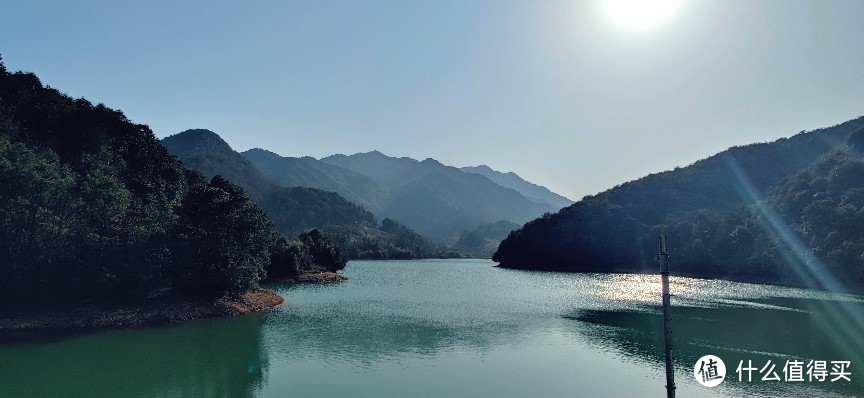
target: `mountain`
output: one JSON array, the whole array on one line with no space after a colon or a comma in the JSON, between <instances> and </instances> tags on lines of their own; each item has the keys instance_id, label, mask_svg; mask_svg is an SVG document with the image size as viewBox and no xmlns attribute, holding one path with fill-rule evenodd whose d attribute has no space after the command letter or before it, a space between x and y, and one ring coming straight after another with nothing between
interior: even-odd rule
<instances>
[{"instance_id":1,"label":"mountain","mask_svg":"<svg viewBox=\"0 0 864 398\"><path fill-rule=\"evenodd\" d=\"M359 206L346 200L335 193L307 187L294 187L286 188L263 174L249 159L233 150L219 135L211 131L202 129L192 129L164 138L161 143L188 167L198 170L210 177L220 175L242 187L265 209L279 231L287 236L293 236L312 228L321 228L328 224L370 225L375 223L373 215Z\"/></svg>"},{"instance_id":2,"label":"mountain","mask_svg":"<svg viewBox=\"0 0 864 398\"><path fill-rule=\"evenodd\" d=\"M515 189L502 186L481 173L469 172L445 165L433 159L419 160L389 157L377 151L349 156L335 155L319 160L309 157L296 158L284 157L260 148L248 150L241 155L236 152L216 134L205 130L189 130L180 134L164 139L163 144L187 165L208 175L220 174L242 186L260 203L272 213L274 202L265 198L277 187L308 187L338 193L341 197L370 211L380 219L398 220L409 228L437 241L456 243L461 233L483 225L503 220L515 223L523 223L541 214L559 209L568 200L544 188L527 182L512 173L506 174L491 171L491 175L534 195L531 200ZM345 224L357 224L356 220L342 219ZM283 227L279 231L297 231L292 227ZM317 225L324 226L323 217ZM366 218L356 213L358 219Z\"/></svg>"},{"instance_id":3,"label":"mountain","mask_svg":"<svg viewBox=\"0 0 864 398\"><path fill-rule=\"evenodd\" d=\"M496 171L485 165L470 167L465 167L459 168L465 172L474 173L482 175L488 178L497 184L507 188L514 189L530 200L539 203L545 203L551 206L559 209L570 205L574 203L573 201L549 190L548 188L528 182L513 172L504 173Z\"/></svg>"},{"instance_id":4,"label":"mountain","mask_svg":"<svg viewBox=\"0 0 864 398\"><path fill-rule=\"evenodd\" d=\"M260 202L266 196L279 186L276 182L262 174L256 166L246 158L235 151L218 135L210 130L202 129L191 129L165 138L161 140L162 145L171 153L181 160L186 167L202 172L205 176L212 177L217 174L243 187L251 197Z\"/></svg>"},{"instance_id":5,"label":"mountain","mask_svg":"<svg viewBox=\"0 0 864 398\"><path fill-rule=\"evenodd\" d=\"M380 216L396 219L424 235L440 241L456 241L461 231L500 220L521 223L556 208L548 204L533 202L515 190L501 186L480 174L464 172L454 167L446 166L433 159L419 161L405 157L401 158L390 157L376 151L351 155L334 155L321 159L324 162L367 175L389 192L388 201L380 212Z\"/></svg>"},{"instance_id":6,"label":"mountain","mask_svg":"<svg viewBox=\"0 0 864 398\"><path fill-rule=\"evenodd\" d=\"M374 215L354 203L347 201L336 193L307 187L289 187L276 189L262 199L261 204L279 231L287 236L296 236L302 232L315 228L321 229L329 225L343 225L367 227L375 227L376 223Z\"/></svg>"},{"instance_id":7,"label":"mountain","mask_svg":"<svg viewBox=\"0 0 864 398\"><path fill-rule=\"evenodd\" d=\"M455 246L459 251L468 254L472 257L490 258L495 251L502 240L506 238L511 231L518 229L521 225L505 220L501 220L493 223L484 224L462 232Z\"/></svg>"},{"instance_id":8,"label":"mountain","mask_svg":"<svg viewBox=\"0 0 864 398\"><path fill-rule=\"evenodd\" d=\"M386 200L387 194L374 180L362 174L323 162L311 157L294 158L290 157L284 157L263 149L255 148L241 154L259 169L263 174L283 187L309 187L337 193L345 199L363 206L374 213L379 212L383 207Z\"/></svg>"},{"instance_id":9,"label":"mountain","mask_svg":"<svg viewBox=\"0 0 864 398\"><path fill-rule=\"evenodd\" d=\"M304 186L285 186L279 182L292 181L303 181L320 186L340 181L339 175L350 181L342 183L341 187L351 187L374 197L379 194L374 183L365 176L308 158L283 158L261 149L247 151L248 158L236 152L217 134L208 130L196 129L185 131L162 140L162 144L187 166L200 171L209 177L220 175L250 192L250 196L262 207L279 232L291 238L311 229L320 229L333 240L345 256L352 259L363 258L403 258L426 257L434 255L427 241L406 239L413 231L396 234L384 230L393 220L386 220L379 226L373 214L359 205L345 199L337 193ZM272 179L260 171L255 162L261 163L273 175ZM324 182L314 183L315 178L319 178Z\"/></svg>"},{"instance_id":10,"label":"mountain","mask_svg":"<svg viewBox=\"0 0 864 398\"><path fill-rule=\"evenodd\" d=\"M647 176L584 199L554 214L545 215L512 232L501 244L493 257L503 267L554 270L605 272L641 272L654 269L657 235L668 235L670 252L675 256L676 274L775 283L842 290L844 284L860 291L864 285L864 276L860 264L864 249L864 230L851 225L859 221L864 207L864 173L861 167L861 155L856 150L864 125L864 116L832 127L801 133L787 139L732 148L686 167Z\"/></svg>"}]
</instances>

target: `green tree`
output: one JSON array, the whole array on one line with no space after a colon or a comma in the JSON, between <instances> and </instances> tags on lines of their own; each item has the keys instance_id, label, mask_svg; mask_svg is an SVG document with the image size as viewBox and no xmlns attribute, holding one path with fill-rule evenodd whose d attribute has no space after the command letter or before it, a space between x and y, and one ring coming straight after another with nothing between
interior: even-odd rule
<instances>
[{"instance_id":1,"label":"green tree","mask_svg":"<svg viewBox=\"0 0 864 398\"><path fill-rule=\"evenodd\" d=\"M266 267L270 261L270 249L277 236L273 227L262 210L252 203L242 189L231 184L219 176L215 176L208 185L200 181L193 184L180 206L177 236L180 240L176 267L187 290L213 296L225 293L238 294L256 287L265 274Z\"/></svg>"},{"instance_id":2,"label":"green tree","mask_svg":"<svg viewBox=\"0 0 864 398\"><path fill-rule=\"evenodd\" d=\"M333 242L326 238L317 228L302 234L298 236L315 266L322 267L328 271L337 271L345 268L347 261Z\"/></svg>"}]
</instances>

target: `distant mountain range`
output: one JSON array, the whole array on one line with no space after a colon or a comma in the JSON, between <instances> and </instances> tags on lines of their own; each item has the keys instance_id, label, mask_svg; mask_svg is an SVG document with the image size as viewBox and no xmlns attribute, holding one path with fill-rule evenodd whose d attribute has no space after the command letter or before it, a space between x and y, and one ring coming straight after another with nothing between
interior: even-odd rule
<instances>
[{"instance_id":1,"label":"distant mountain range","mask_svg":"<svg viewBox=\"0 0 864 398\"><path fill-rule=\"evenodd\" d=\"M249 160L232 149L221 137L209 130L193 129L162 139L162 144L187 167L200 171L208 177L219 175L245 189L249 194L265 211L280 233L290 238L312 228L321 229L336 243L348 258L403 258L426 257L437 255L434 246L412 231L386 218L380 226L371 212L333 192L302 186L285 186L265 175ZM297 173L307 179L309 175L322 175L315 167L321 163L311 158L311 163L305 159L286 162L306 169L306 174Z\"/></svg>"},{"instance_id":2,"label":"distant mountain range","mask_svg":"<svg viewBox=\"0 0 864 398\"><path fill-rule=\"evenodd\" d=\"M803 133L776 141L732 148L686 167L647 176L584 199L553 214L535 219L512 233L502 242L493 258L505 267L532 269L602 272L639 272L656 270L657 235L667 234L676 274L785 284L843 290L843 286L864 292L864 228L864 157L864 116L832 127Z\"/></svg>"},{"instance_id":3,"label":"distant mountain range","mask_svg":"<svg viewBox=\"0 0 864 398\"><path fill-rule=\"evenodd\" d=\"M545 202L536 202L527 198L517 190L500 185L483 175L444 165L431 158L420 161L405 157L399 158L387 156L376 151L351 155L334 155L321 159L322 162L341 167L368 176L390 194L379 214L384 217L395 219L435 240L449 242L457 240L461 231L502 220L521 223L547 212L554 211L561 207Z\"/></svg>"},{"instance_id":4,"label":"distant mountain range","mask_svg":"<svg viewBox=\"0 0 864 398\"><path fill-rule=\"evenodd\" d=\"M381 211L387 199L387 192L382 188L371 178L365 175L320 161L311 157L296 158L292 157L283 157L264 149L256 148L241 153L245 158L253 164L266 176L281 186L288 187L309 187L338 193L342 197L352 202L362 206L376 214Z\"/></svg>"},{"instance_id":5,"label":"distant mountain range","mask_svg":"<svg viewBox=\"0 0 864 398\"><path fill-rule=\"evenodd\" d=\"M548 188L528 182L515 173L511 172L504 173L496 171L485 165L470 167L462 167L461 170L466 172L480 174L488 178L497 184L507 188L513 189L519 192L528 199L537 203L544 203L557 208L562 208L570 205L574 203L572 200L551 191Z\"/></svg>"},{"instance_id":6,"label":"distant mountain range","mask_svg":"<svg viewBox=\"0 0 864 398\"><path fill-rule=\"evenodd\" d=\"M189 130L163 139L163 144L187 165L209 175L220 174L246 188L257 201L274 212L273 191L291 187L302 187L334 192L342 199L358 206L380 219L394 220L437 242L443 242L469 252L491 254L491 248L504 238L499 230L504 225L518 225L547 212L552 212L573 202L568 199L522 179L514 173L501 173L484 166L461 169L444 165L433 159L419 160L391 157L376 151L351 155L333 155L319 160L311 157L284 157L265 149L255 148L239 154L213 132L206 130ZM309 223L299 223L289 228L292 232L301 227L309 227ZM368 220L370 216L357 213L356 218ZM470 249L464 242L475 242L477 246ZM470 239L459 239L468 232Z\"/></svg>"}]
</instances>

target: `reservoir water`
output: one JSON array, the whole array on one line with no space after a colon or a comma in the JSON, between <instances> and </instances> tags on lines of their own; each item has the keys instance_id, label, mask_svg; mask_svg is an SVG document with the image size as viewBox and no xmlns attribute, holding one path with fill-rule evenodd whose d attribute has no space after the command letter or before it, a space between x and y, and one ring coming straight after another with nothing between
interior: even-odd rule
<instances>
[{"instance_id":1,"label":"reservoir water","mask_svg":"<svg viewBox=\"0 0 864 398\"><path fill-rule=\"evenodd\" d=\"M665 397L659 276L647 275L549 273L499 269L489 260L428 260L420 261L351 261L345 271L347 282L316 285L270 286L287 299L279 309L233 318L200 320L166 327L108 331L0 345L0 397L289 397L648 397ZM864 297L774 286L671 277L674 347L678 397L751 396L864 396ZM699 358L710 353L724 360L727 370L726 379L716 388L703 387L694 379L693 368ZM825 360L827 378L809 380L807 363ZM752 381L738 380L737 366L752 363ZM797 381L796 365L800 361L803 381ZM841 360L850 362L844 369L833 369Z\"/></svg>"}]
</instances>

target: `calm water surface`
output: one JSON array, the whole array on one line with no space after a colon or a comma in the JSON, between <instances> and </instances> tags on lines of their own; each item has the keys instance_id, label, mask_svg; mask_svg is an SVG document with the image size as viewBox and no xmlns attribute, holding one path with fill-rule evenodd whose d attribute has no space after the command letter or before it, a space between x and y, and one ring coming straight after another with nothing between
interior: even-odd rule
<instances>
[{"instance_id":1,"label":"calm water surface","mask_svg":"<svg viewBox=\"0 0 864 398\"><path fill-rule=\"evenodd\" d=\"M500 269L483 260L433 260L421 261L351 262L345 272L349 281L337 284L272 287L286 298L286 304L272 311L233 318L202 320L169 327L113 331L35 342L0 345L0 397L238 396L273 397L497 397L650 396L665 397L662 346L662 319L659 309L659 277L642 275L545 273ZM673 277L673 324L678 397L749 396L864 396L864 301L862 297L779 287ZM786 360L851 360L851 382L791 382L763 381L756 370L753 383L739 382L735 370L740 360L751 360L759 369L771 360L780 379ZM725 361L729 374L721 386L711 389L698 385L691 372L698 357L715 354Z\"/></svg>"}]
</instances>

